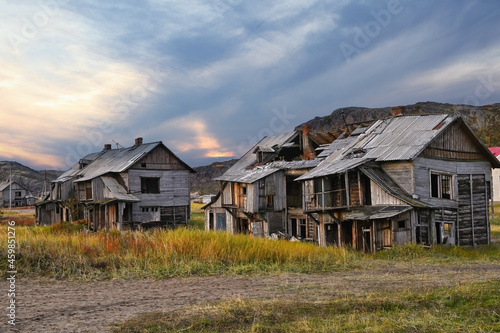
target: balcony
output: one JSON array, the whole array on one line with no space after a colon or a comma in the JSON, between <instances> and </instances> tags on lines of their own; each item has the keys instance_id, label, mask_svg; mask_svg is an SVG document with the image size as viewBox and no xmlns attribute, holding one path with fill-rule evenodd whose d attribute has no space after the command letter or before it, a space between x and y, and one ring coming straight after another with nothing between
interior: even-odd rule
<instances>
[{"instance_id":1,"label":"balcony","mask_svg":"<svg viewBox=\"0 0 500 333\"><path fill-rule=\"evenodd\" d=\"M316 193L309 195L304 195L305 210L306 212L321 211L334 209L347 208L347 198L345 189L340 189L338 190L332 190L324 192Z\"/></svg>"}]
</instances>

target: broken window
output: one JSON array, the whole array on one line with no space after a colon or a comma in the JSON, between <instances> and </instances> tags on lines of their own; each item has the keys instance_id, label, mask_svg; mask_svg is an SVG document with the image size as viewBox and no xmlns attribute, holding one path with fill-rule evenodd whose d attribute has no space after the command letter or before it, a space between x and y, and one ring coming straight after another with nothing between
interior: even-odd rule
<instances>
[{"instance_id":1,"label":"broken window","mask_svg":"<svg viewBox=\"0 0 500 333\"><path fill-rule=\"evenodd\" d=\"M435 198L452 199L452 176L447 174L431 173L431 197Z\"/></svg>"},{"instance_id":2,"label":"broken window","mask_svg":"<svg viewBox=\"0 0 500 333\"><path fill-rule=\"evenodd\" d=\"M141 177L141 193L160 193L159 188L160 190L159 181L161 179L154 177L156 178L150 177Z\"/></svg>"}]
</instances>

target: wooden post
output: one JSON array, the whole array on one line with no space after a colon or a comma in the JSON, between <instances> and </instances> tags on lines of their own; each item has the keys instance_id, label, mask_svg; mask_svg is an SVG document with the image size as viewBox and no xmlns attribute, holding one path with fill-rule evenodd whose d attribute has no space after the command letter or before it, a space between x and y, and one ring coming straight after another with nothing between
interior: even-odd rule
<instances>
[{"instance_id":1,"label":"wooden post","mask_svg":"<svg viewBox=\"0 0 500 333\"><path fill-rule=\"evenodd\" d=\"M346 197L347 209L350 209L350 193L349 184L348 175L348 171L346 171L345 174L344 178L345 180L346 193Z\"/></svg>"},{"instance_id":2,"label":"wooden post","mask_svg":"<svg viewBox=\"0 0 500 333\"><path fill-rule=\"evenodd\" d=\"M490 245L490 223L488 211L489 200L488 199L488 192L490 192L491 197L493 193L491 193L491 188L488 188L486 185L488 185L488 181L487 183L486 178L485 176L485 196L486 200L485 199L486 211L486 220L487 238L487 244Z\"/></svg>"},{"instance_id":3,"label":"wooden post","mask_svg":"<svg viewBox=\"0 0 500 333\"><path fill-rule=\"evenodd\" d=\"M472 243L473 247L476 247L475 241L475 237L474 218L474 206L473 187L473 176L471 173L469 177L470 185L470 193L471 213L471 218L472 238Z\"/></svg>"}]
</instances>

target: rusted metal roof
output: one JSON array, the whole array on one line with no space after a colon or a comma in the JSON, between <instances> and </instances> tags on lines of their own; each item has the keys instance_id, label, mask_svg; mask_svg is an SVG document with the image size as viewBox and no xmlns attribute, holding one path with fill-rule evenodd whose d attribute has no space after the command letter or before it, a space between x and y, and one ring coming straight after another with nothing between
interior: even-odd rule
<instances>
[{"instance_id":1,"label":"rusted metal roof","mask_svg":"<svg viewBox=\"0 0 500 333\"><path fill-rule=\"evenodd\" d=\"M453 115L423 115L421 116L405 116L393 117L377 121L359 135L346 138L339 137L318 156L323 157L329 153L330 155L323 160L317 167L296 180L305 180L342 172L371 161L390 161L411 160L415 158L440 134L453 122L459 118Z\"/></svg>"}]
</instances>

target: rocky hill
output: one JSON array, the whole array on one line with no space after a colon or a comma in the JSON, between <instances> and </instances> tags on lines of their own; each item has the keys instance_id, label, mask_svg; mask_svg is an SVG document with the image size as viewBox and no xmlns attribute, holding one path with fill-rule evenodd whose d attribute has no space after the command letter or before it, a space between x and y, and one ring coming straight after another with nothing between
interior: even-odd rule
<instances>
[{"instance_id":1,"label":"rocky hill","mask_svg":"<svg viewBox=\"0 0 500 333\"><path fill-rule=\"evenodd\" d=\"M0 182L8 181L10 176L10 171L12 166L12 175L13 181L16 181L31 191L33 195L37 195L43 190L44 184L44 179L46 179L47 189L50 189L50 182L63 173L62 171L49 170L45 171L39 171L32 169L17 162L7 161L0 161Z\"/></svg>"},{"instance_id":2,"label":"rocky hill","mask_svg":"<svg viewBox=\"0 0 500 333\"><path fill-rule=\"evenodd\" d=\"M216 194L219 190L218 183L212 180L214 178L221 175L233 165L236 163L237 159L227 160L229 161L219 162L215 162L209 165L197 167L193 169L197 172L190 176L191 193L197 192L201 195L210 194Z\"/></svg>"},{"instance_id":3,"label":"rocky hill","mask_svg":"<svg viewBox=\"0 0 500 333\"><path fill-rule=\"evenodd\" d=\"M301 129L303 125L310 125L315 132L333 132L346 127L346 124L365 123L390 116L394 114L412 115L435 114L460 114L487 146L500 146L500 107L500 103L489 105L480 106L458 105L430 102L420 102L412 105L378 108L350 107L336 109L330 115L322 117L317 117L307 122L296 127L296 130Z\"/></svg>"}]
</instances>

